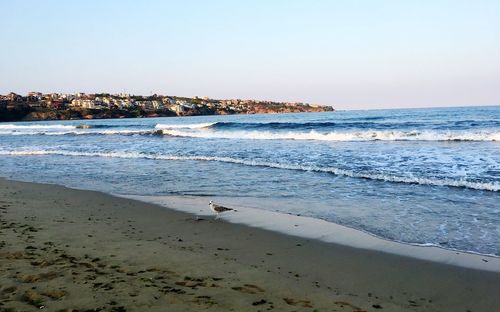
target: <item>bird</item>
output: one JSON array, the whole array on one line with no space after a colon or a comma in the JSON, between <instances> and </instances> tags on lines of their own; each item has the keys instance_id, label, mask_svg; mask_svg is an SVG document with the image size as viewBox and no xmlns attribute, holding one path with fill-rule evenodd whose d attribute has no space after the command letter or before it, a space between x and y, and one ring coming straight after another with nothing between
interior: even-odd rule
<instances>
[{"instance_id":1,"label":"bird","mask_svg":"<svg viewBox=\"0 0 500 312\"><path fill-rule=\"evenodd\" d=\"M219 205L216 204L212 201L210 201L209 204L210 209L216 214L215 220L219 218L219 214L224 212L231 211L236 211L235 209L229 208Z\"/></svg>"}]
</instances>

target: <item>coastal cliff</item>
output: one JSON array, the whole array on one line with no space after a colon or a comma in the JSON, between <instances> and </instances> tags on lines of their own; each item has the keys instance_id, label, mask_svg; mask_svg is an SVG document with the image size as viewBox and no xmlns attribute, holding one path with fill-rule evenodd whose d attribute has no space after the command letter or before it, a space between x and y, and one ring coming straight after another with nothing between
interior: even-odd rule
<instances>
[{"instance_id":1,"label":"coastal cliff","mask_svg":"<svg viewBox=\"0 0 500 312\"><path fill-rule=\"evenodd\" d=\"M220 100L205 98L191 98L156 95L148 96L97 94L44 94L32 92L26 96L22 96L12 93L4 96L0 95L0 121L70 120L82 119L130 118L210 115L247 114L294 113L305 112L330 112L335 110L329 106L312 105L305 103L246 100Z\"/></svg>"}]
</instances>

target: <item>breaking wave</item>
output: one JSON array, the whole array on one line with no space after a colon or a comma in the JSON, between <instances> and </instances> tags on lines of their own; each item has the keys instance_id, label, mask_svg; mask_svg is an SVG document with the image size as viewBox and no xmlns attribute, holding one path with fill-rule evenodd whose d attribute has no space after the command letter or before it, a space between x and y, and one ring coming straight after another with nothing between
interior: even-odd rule
<instances>
[{"instance_id":1,"label":"breaking wave","mask_svg":"<svg viewBox=\"0 0 500 312\"><path fill-rule=\"evenodd\" d=\"M330 141L500 141L500 132L492 131L461 132L457 131L374 131L338 132L330 132L324 133L313 130L306 132L293 132L249 131L222 131L200 130L162 129L162 133L169 136L214 139L242 139L265 140L307 140Z\"/></svg>"},{"instance_id":2,"label":"breaking wave","mask_svg":"<svg viewBox=\"0 0 500 312\"><path fill-rule=\"evenodd\" d=\"M51 136L76 135L76 136L87 135L145 135L162 134L161 132L148 130L100 130L84 131L80 128L76 128L76 129L68 131L43 131L38 130L34 131L21 131L9 132L0 130L0 135L6 135L21 136L25 135L30 136L40 135Z\"/></svg>"},{"instance_id":3,"label":"breaking wave","mask_svg":"<svg viewBox=\"0 0 500 312\"><path fill-rule=\"evenodd\" d=\"M3 130L56 130L71 129L75 129L78 127L71 125L24 125L4 124L0 124L0 129Z\"/></svg>"},{"instance_id":4,"label":"breaking wave","mask_svg":"<svg viewBox=\"0 0 500 312\"><path fill-rule=\"evenodd\" d=\"M57 125L14 125L10 124L6 125L0 125L0 135L46 135L50 136L71 135L150 135L159 134L161 135L163 130L176 129L198 129L210 127L216 123L203 123L201 124L171 124L157 124L153 129L150 127L148 128L143 125L136 124L124 125L100 124ZM125 129L115 129L117 128L127 128Z\"/></svg>"},{"instance_id":5,"label":"breaking wave","mask_svg":"<svg viewBox=\"0 0 500 312\"><path fill-rule=\"evenodd\" d=\"M209 128L220 123L214 122L210 122L212 123L207 123L187 124L157 124L154 129L161 129L159 130L166 129L192 129Z\"/></svg>"},{"instance_id":6,"label":"breaking wave","mask_svg":"<svg viewBox=\"0 0 500 312\"><path fill-rule=\"evenodd\" d=\"M360 172L332 167L305 166L298 164L285 164L273 162L254 160L249 160L230 157L208 156L170 155L162 155L148 154L137 152L82 152L59 150L12 150L14 151L2 150L0 155L11 156L34 156L53 155L85 157L106 157L115 158L140 159L190 161L211 161L236 164L248 166L252 166L273 168L291 170L330 173L335 175L374 180L398 183L414 184L438 186L458 187L497 192L500 191L500 184L492 182L479 182L463 180L464 179L456 180L448 178L408 177L381 174L365 172Z\"/></svg>"},{"instance_id":7,"label":"breaking wave","mask_svg":"<svg viewBox=\"0 0 500 312\"><path fill-rule=\"evenodd\" d=\"M158 124L149 126L137 124L123 125L119 126L111 124L43 125L18 125L10 124L0 125L0 135L46 135L50 136L67 135L164 135L174 137L181 137L207 139L236 139L259 140L299 140L322 141L462 141L500 141L500 133L497 129L467 130L420 130L413 128L406 130L378 130L370 129L348 130L340 130L328 131L321 128L334 127L335 123L331 122L291 123L246 123L224 122L209 122L205 123L181 124ZM303 128L291 130L297 126Z\"/></svg>"},{"instance_id":8,"label":"breaking wave","mask_svg":"<svg viewBox=\"0 0 500 312\"><path fill-rule=\"evenodd\" d=\"M139 124L116 125L110 124L89 124L81 123L83 124L67 125L18 125L10 124L0 125L0 135L12 135L16 136L23 135L47 135L51 136L66 135L119 135L142 134L153 134L154 131L139 128L143 126ZM125 129L115 129L117 128L127 128ZM129 129L131 128L137 128L135 129Z\"/></svg>"}]
</instances>

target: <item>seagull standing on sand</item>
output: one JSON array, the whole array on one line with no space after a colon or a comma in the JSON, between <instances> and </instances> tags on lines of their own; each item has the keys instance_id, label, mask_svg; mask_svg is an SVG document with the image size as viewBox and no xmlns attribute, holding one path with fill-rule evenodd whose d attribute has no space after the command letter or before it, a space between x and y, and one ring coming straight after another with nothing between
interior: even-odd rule
<instances>
[{"instance_id":1,"label":"seagull standing on sand","mask_svg":"<svg viewBox=\"0 0 500 312\"><path fill-rule=\"evenodd\" d=\"M209 204L210 209L216 214L215 220L219 218L219 214L224 212L231 211L237 211L234 209L229 208L213 203L213 201L210 201Z\"/></svg>"}]
</instances>

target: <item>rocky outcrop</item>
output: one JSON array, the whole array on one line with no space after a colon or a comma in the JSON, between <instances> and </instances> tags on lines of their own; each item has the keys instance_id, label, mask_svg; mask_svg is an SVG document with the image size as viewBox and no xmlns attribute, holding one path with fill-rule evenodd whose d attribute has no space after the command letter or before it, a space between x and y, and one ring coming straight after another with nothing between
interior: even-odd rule
<instances>
[{"instance_id":1,"label":"rocky outcrop","mask_svg":"<svg viewBox=\"0 0 500 312\"><path fill-rule=\"evenodd\" d=\"M123 118L154 117L186 116L209 115L248 114L290 113L305 112L324 112L333 111L333 108L325 106L294 105L292 106L279 103L255 103L237 111L229 108L221 107L214 108L204 107L199 107L185 110L184 112L178 114L168 109L164 109L155 111L145 111L139 108L123 109L94 109L72 108L63 109L45 108L35 108L24 105L12 105L0 107L0 122L5 121L61 120L92 119Z\"/></svg>"}]
</instances>

